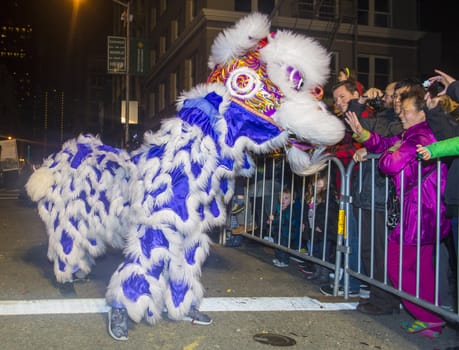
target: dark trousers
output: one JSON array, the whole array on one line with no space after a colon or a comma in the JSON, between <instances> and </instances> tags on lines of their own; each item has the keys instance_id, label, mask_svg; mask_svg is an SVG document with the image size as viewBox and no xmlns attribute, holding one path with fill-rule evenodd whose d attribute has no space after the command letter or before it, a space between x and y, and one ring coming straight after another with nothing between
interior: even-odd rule
<instances>
[{"instance_id":1,"label":"dark trousers","mask_svg":"<svg viewBox=\"0 0 459 350\"><path fill-rule=\"evenodd\" d=\"M361 258L367 275L370 276L371 270L371 248L373 244L373 253L374 257L373 262L373 278L378 281L384 282L385 266L385 248L386 244L385 235L385 223L384 212L378 211L374 211L374 230L373 243L371 239L371 211L366 209L362 209L362 216L361 221L362 229ZM399 308L400 302L399 298L390 293L370 284L370 299L368 301L384 310L390 310ZM387 278L387 282L390 286L389 278Z\"/></svg>"}]
</instances>

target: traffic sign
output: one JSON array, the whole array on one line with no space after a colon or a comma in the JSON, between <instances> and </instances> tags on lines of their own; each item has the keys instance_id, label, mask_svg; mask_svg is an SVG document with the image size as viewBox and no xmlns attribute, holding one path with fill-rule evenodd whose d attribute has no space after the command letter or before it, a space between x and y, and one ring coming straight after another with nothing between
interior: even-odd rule
<instances>
[{"instance_id":1,"label":"traffic sign","mask_svg":"<svg viewBox=\"0 0 459 350\"><path fill-rule=\"evenodd\" d=\"M118 36L107 36L107 72L110 74L126 74L126 38Z\"/></svg>"}]
</instances>

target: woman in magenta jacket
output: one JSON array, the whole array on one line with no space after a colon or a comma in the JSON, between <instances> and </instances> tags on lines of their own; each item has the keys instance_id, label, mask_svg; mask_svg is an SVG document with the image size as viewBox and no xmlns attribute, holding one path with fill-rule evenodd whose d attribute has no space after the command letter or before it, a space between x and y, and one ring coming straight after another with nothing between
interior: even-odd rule
<instances>
[{"instance_id":1,"label":"woman in magenta jacket","mask_svg":"<svg viewBox=\"0 0 459 350\"><path fill-rule=\"evenodd\" d=\"M401 193L402 175L404 179L403 223L394 228L389 237L388 248L388 274L395 287L399 288L399 264L400 244L403 244L402 285L402 291L416 296L417 236L418 204L418 162L416 152L417 145L427 145L437 141L426 121L426 116L423 110L424 102L423 90L413 89L402 96L402 108L399 116L403 124L404 132L394 137L383 137L362 128L355 114L349 113L346 118L354 133L354 137L363 144L372 153L382 153L379 162L379 167L382 172L390 176L395 185L397 193ZM420 255L420 266L419 297L431 303L435 302L435 275L433 263L433 256L436 239L436 225L437 205L436 201L437 181L436 162L423 163L422 171L421 200L421 210ZM402 322L402 327L411 333L420 333L429 337L435 337L440 334L444 321L435 314L406 300L402 300L405 308L417 319L413 322ZM446 219L444 202L440 202L440 238L444 237L449 233L450 227L449 220ZM443 164L441 168L441 179L440 188L442 197L444 191L447 173L447 167Z\"/></svg>"}]
</instances>

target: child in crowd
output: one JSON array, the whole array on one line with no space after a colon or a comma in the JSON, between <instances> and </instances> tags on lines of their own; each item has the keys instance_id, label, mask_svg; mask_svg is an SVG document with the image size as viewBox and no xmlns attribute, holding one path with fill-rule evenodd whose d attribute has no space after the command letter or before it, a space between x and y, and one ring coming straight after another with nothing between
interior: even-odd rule
<instances>
[{"instance_id":1,"label":"child in crowd","mask_svg":"<svg viewBox=\"0 0 459 350\"><path fill-rule=\"evenodd\" d=\"M298 249L301 229L301 211L297 201L295 201L294 194L289 188L284 188L280 194L280 203L276 205L275 211L268 218L267 223L271 225L270 229L274 238L274 242L286 247L293 249ZM275 259L273 259L273 264L278 267L288 267L290 258L290 256L286 251L276 248L275 251Z\"/></svg>"},{"instance_id":2,"label":"child in crowd","mask_svg":"<svg viewBox=\"0 0 459 350\"><path fill-rule=\"evenodd\" d=\"M364 94L365 90L364 86L363 85L357 78L357 73L355 69L348 67L343 67L338 71L337 80L339 82L347 80L353 81L356 85L360 95L362 96Z\"/></svg>"},{"instance_id":3,"label":"child in crowd","mask_svg":"<svg viewBox=\"0 0 459 350\"><path fill-rule=\"evenodd\" d=\"M317 174L314 180L309 182L305 199L306 203L305 208L305 214L307 214L307 220L304 220L307 225L305 232L306 244L311 255L324 261L332 262L336 245L337 239L338 203L336 197L335 191L329 187L327 172L323 172ZM328 275L330 271L324 266L317 264L312 272L307 278L321 283L325 283L329 281Z\"/></svg>"}]
</instances>

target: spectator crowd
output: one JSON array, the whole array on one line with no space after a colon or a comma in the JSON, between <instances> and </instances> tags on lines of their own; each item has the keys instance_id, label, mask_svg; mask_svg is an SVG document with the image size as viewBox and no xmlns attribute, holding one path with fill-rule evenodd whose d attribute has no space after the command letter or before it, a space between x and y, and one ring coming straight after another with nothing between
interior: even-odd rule
<instances>
[{"instance_id":1,"label":"spectator crowd","mask_svg":"<svg viewBox=\"0 0 459 350\"><path fill-rule=\"evenodd\" d=\"M346 123L346 134L340 143L328 148L328 153L337 158L346 167L353 164L350 192L352 199L347 213L348 227L346 238L350 251L349 269L363 273L378 282L385 283L433 304L436 300L435 253L440 250L440 305L450 311L457 311L456 269L458 242L459 182L459 83L455 78L440 70L435 70L433 75L425 81L409 78L391 82L382 89L372 87L367 89L358 80L354 69L346 67L339 70L336 83L331 89L333 104L327 107ZM263 204L264 217L256 219L251 229L258 229L260 234L270 241L313 257L298 264L298 269L307 279L316 283L323 294L333 295L333 272L326 263L334 264L336 255L341 178L332 164L321 172L307 178L307 185L300 186L298 181L294 183L291 176L271 179L279 190L277 196L270 198L272 205ZM439 336L445 324L441 316L375 285L367 286L356 278L350 277L348 293L351 298L361 296L356 310L365 314L380 315L400 312L400 302L414 319L402 322L401 327L409 333L416 333L432 338ZM393 228L386 228L387 179L392 182L396 194L401 200L402 220ZM273 264L281 269L289 266L290 256L286 250L276 248ZM234 207L240 213L244 207L242 196L235 197ZM337 294L345 294L341 284ZM441 250L436 248L440 240ZM229 241L229 246L238 246ZM250 205L259 205L254 201Z\"/></svg>"}]
</instances>

